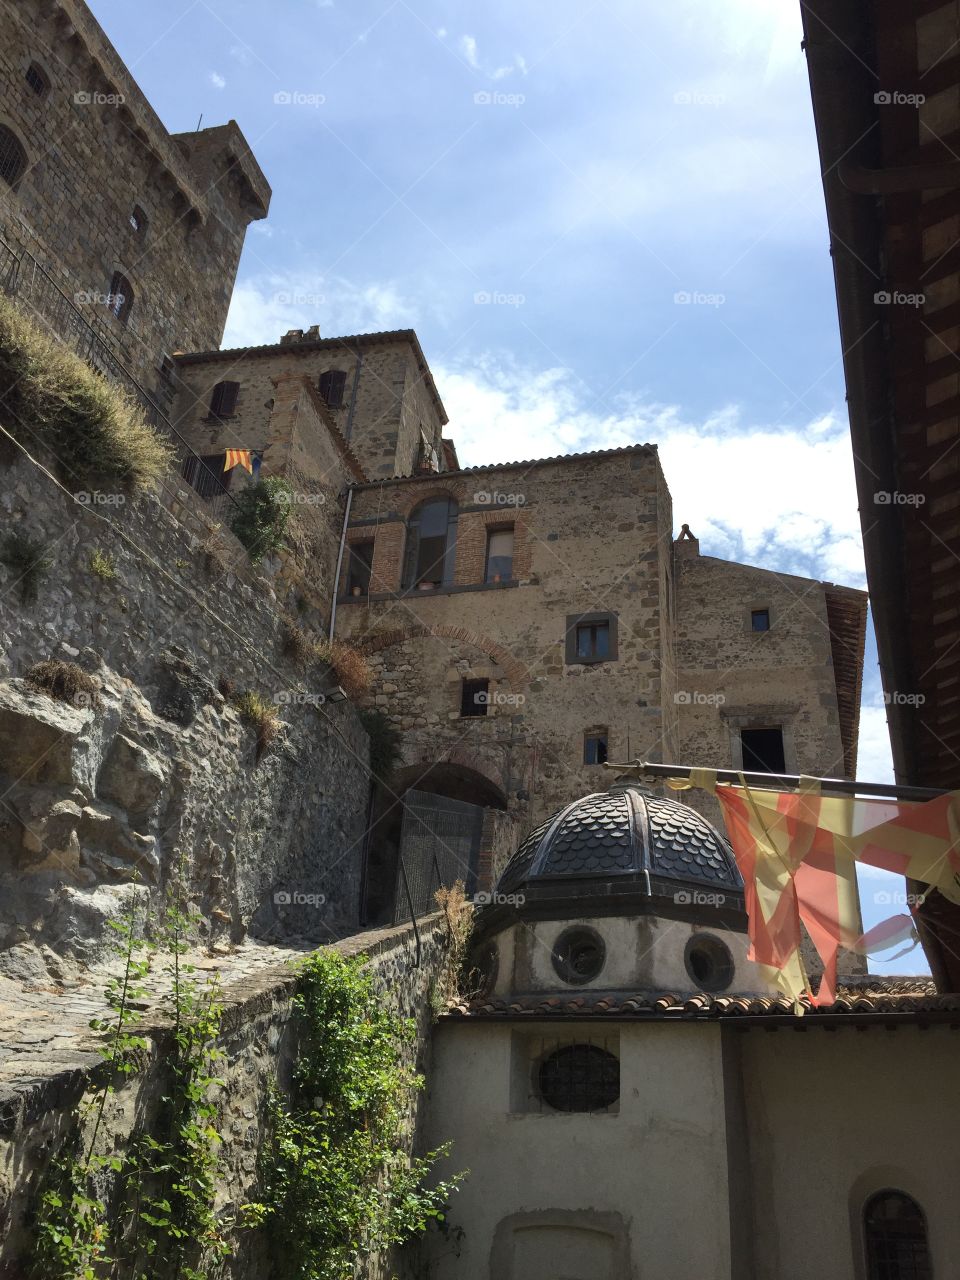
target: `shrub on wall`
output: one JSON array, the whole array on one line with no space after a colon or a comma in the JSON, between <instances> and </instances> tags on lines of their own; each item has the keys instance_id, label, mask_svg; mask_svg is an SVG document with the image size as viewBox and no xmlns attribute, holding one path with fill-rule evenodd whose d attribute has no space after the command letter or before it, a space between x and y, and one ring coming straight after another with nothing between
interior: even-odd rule
<instances>
[{"instance_id":1,"label":"shrub on wall","mask_svg":"<svg viewBox=\"0 0 960 1280\"><path fill-rule=\"evenodd\" d=\"M360 698L369 689L372 679L372 672L364 655L354 647L338 640L320 642L316 647L316 656L333 669L339 682L350 699Z\"/></svg>"},{"instance_id":2,"label":"shrub on wall","mask_svg":"<svg viewBox=\"0 0 960 1280\"><path fill-rule=\"evenodd\" d=\"M264 556L281 549L291 510L292 489L286 481L279 477L267 477L243 489L236 497L236 506L231 521L231 528L248 553L252 563L259 564Z\"/></svg>"},{"instance_id":3,"label":"shrub on wall","mask_svg":"<svg viewBox=\"0 0 960 1280\"><path fill-rule=\"evenodd\" d=\"M153 486L174 461L173 447L147 423L137 403L127 394L35 326L10 300L0 297L0 424L27 448L35 448L38 438L53 456L62 481L73 490L89 482L110 483L129 494Z\"/></svg>"},{"instance_id":4,"label":"shrub on wall","mask_svg":"<svg viewBox=\"0 0 960 1280\"><path fill-rule=\"evenodd\" d=\"M405 1063L413 1035L412 1025L385 1010L361 958L346 959L328 950L312 955L302 967L294 1008L298 1045L289 1092L273 1091L271 1133L261 1155L262 1218L270 1237L276 1280L353 1280L362 1260L424 1233L431 1224L445 1225L447 1201L464 1174L429 1188L426 1183L437 1158L448 1153L445 1148L415 1160L404 1155L404 1138L412 1094L423 1082Z\"/></svg>"}]
</instances>

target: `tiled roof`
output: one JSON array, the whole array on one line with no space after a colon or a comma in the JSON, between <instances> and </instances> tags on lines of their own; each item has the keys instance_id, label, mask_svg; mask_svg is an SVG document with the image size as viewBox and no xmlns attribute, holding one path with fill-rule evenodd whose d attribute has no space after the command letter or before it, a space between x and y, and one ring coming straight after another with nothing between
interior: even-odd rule
<instances>
[{"instance_id":1,"label":"tiled roof","mask_svg":"<svg viewBox=\"0 0 960 1280\"><path fill-rule=\"evenodd\" d=\"M424 474L416 473L410 475L386 477L369 483L368 487L380 488L395 484L428 480L434 483L445 478L453 479L471 474L516 468L528 468L569 462L592 458L610 457L628 454L639 451L658 452L656 444L638 443L630 445L563 454L535 459L518 460L472 466L446 472Z\"/></svg>"},{"instance_id":2,"label":"tiled roof","mask_svg":"<svg viewBox=\"0 0 960 1280\"><path fill-rule=\"evenodd\" d=\"M669 993L646 992L633 994L587 993L477 1000L450 1004L443 1017L453 1020L520 1019L563 1019L596 1018L697 1021L749 1019L758 1021L795 1018L792 1002L782 996L692 994L685 996ZM875 1018L879 1022L894 1015L920 1020L930 1015L960 1027L960 994L938 994L932 983L921 979L873 979L840 985L835 1003L817 1008L805 1004L807 1020Z\"/></svg>"}]
</instances>

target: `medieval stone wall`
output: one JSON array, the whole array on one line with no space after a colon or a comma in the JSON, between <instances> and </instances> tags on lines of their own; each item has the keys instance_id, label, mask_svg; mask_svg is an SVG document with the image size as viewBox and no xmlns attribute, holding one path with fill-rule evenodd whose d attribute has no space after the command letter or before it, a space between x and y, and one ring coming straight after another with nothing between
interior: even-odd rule
<instances>
[{"instance_id":1,"label":"medieval stone wall","mask_svg":"<svg viewBox=\"0 0 960 1280\"><path fill-rule=\"evenodd\" d=\"M102 945L105 920L121 908L137 878L158 895L181 859L194 901L208 922L210 936L236 940L248 932L274 936L338 937L356 926L367 792L367 739L349 703L322 704L332 677L320 663L303 671L287 653L284 616L269 579L253 570L241 546L215 527L203 538L203 519L185 494L117 503L119 495L93 494L79 504L32 461L6 466L0 503L5 527L41 541L53 562L33 604L20 601L15 574L4 567L0 587L0 768L5 798L0 821L0 952L14 969L55 953L83 959ZM101 683L98 701L68 705L27 689L21 679L33 664L46 658L78 663ZM232 693L257 692L282 721L279 736L258 759L257 732L237 714Z\"/></svg>"},{"instance_id":2,"label":"medieval stone wall","mask_svg":"<svg viewBox=\"0 0 960 1280\"><path fill-rule=\"evenodd\" d=\"M85 1091L101 1082L96 1038L89 1032L89 1018L110 1015L100 985L109 975L95 971L72 983L52 985L16 996L16 1012L0 1032L0 1280L20 1280L31 1250L31 1210L46 1167L73 1125L75 1110ZM291 1026L291 1001L297 987L292 963L305 957L302 950L245 946L225 956L189 955L201 976L220 977L224 1009L218 1046L225 1055L217 1070L224 1083L215 1092L223 1141L219 1153L216 1208L226 1215L257 1196L257 1156L262 1142L267 1088L274 1079L285 1083L296 1045ZM420 952L411 927L356 935L334 945L343 956L366 956L385 1007L414 1022L417 1032L407 1048L408 1064L422 1072L428 1067L431 1032L431 994L446 957L446 930L434 917L421 924ZM155 981L138 1029L150 1044L144 1071L126 1079L108 1099L102 1142L111 1153L121 1153L136 1125L155 1106L164 1083L163 1064L169 1041L169 1028L158 1015L162 985ZM264 1245L256 1232L242 1231L223 1273L227 1280L257 1280L270 1272ZM411 1148L419 1146L419 1104L411 1113L408 1136ZM386 1277L397 1273L373 1261L365 1275ZM6 1001L13 997L13 985L0 976L0 992ZM444 1166L442 1177L457 1166L455 1154Z\"/></svg>"},{"instance_id":3,"label":"medieval stone wall","mask_svg":"<svg viewBox=\"0 0 960 1280\"><path fill-rule=\"evenodd\" d=\"M235 123L176 138L165 130L85 6L78 1L51 7L44 18L30 0L17 0L5 10L0 62L0 124L13 129L27 153L27 171L14 190L4 184L0 196L0 234L38 257L91 324L99 326L141 383L155 387L162 357L183 349L210 349L220 342L247 225L266 214L271 192ZM115 271L123 273L132 287L134 303L126 323L113 316L107 298ZM25 79L30 64L37 64L50 85L46 93L37 95ZM136 206L143 212L138 230L130 222Z\"/></svg>"}]
</instances>

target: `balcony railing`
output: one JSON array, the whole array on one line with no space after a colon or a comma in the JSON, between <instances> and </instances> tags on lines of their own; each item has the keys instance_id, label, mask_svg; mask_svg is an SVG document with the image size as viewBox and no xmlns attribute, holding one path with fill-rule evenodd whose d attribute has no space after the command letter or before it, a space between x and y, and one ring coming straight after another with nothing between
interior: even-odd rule
<instances>
[{"instance_id":1,"label":"balcony railing","mask_svg":"<svg viewBox=\"0 0 960 1280\"><path fill-rule=\"evenodd\" d=\"M236 500L218 481L175 428L153 394L147 391L134 376L117 353L110 337L99 318L89 320L37 259L26 249L15 250L0 236L0 290L28 306L46 327L94 369L126 390L141 407L148 422L167 437L175 448L180 477L196 489L215 518L224 520L237 506Z\"/></svg>"}]
</instances>

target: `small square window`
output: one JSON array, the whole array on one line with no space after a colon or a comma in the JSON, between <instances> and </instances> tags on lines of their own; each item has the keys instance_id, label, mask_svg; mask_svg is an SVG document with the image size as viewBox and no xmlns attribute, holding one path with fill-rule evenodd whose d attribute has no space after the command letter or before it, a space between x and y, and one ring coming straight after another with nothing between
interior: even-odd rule
<instances>
[{"instance_id":1,"label":"small square window","mask_svg":"<svg viewBox=\"0 0 960 1280\"><path fill-rule=\"evenodd\" d=\"M578 658L592 660L604 660L609 654L609 623L605 622L579 623L576 629L576 650Z\"/></svg>"},{"instance_id":2,"label":"small square window","mask_svg":"<svg viewBox=\"0 0 960 1280\"><path fill-rule=\"evenodd\" d=\"M773 727L743 728L740 733L741 743L742 765L744 772L765 773L780 775L785 774L785 756L782 726Z\"/></svg>"},{"instance_id":3,"label":"small square window","mask_svg":"<svg viewBox=\"0 0 960 1280\"><path fill-rule=\"evenodd\" d=\"M597 730L584 734L584 741L583 762L587 765L602 765L606 763L608 758L608 743L607 732Z\"/></svg>"},{"instance_id":4,"label":"small square window","mask_svg":"<svg viewBox=\"0 0 960 1280\"><path fill-rule=\"evenodd\" d=\"M770 630L770 612L768 608L756 609L751 611L751 629L755 632L765 632Z\"/></svg>"},{"instance_id":5,"label":"small square window","mask_svg":"<svg viewBox=\"0 0 960 1280\"><path fill-rule=\"evenodd\" d=\"M489 679L466 679L462 681L460 713L461 717L467 718L487 716L488 712L489 700Z\"/></svg>"},{"instance_id":6,"label":"small square window","mask_svg":"<svg viewBox=\"0 0 960 1280\"><path fill-rule=\"evenodd\" d=\"M511 528L491 529L487 535L485 578L486 583L511 581L512 575L514 540L514 530Z\"/></svg>"},{"instance_id":7,"label":"small square window","mask_svg":"<svg viewBox=\"0 0 960 1280\"><path fill-rule=\"evenodd\" d=\"M356 596L369 593L373 558L374 544L371 540L351 544L350 549L348 584L349 593Z\"/></svg>"},{"instance_id":8,"label":"small square window","mask_svg":"<svg viewBox=\"0 0 960 1280\"><path fill-rule=\"evenodd\" d=\"M565 662L570 665L607 662L617 659L617 615L613 612L567 616L566 624Z\"/></svg>"}]
</instances>

